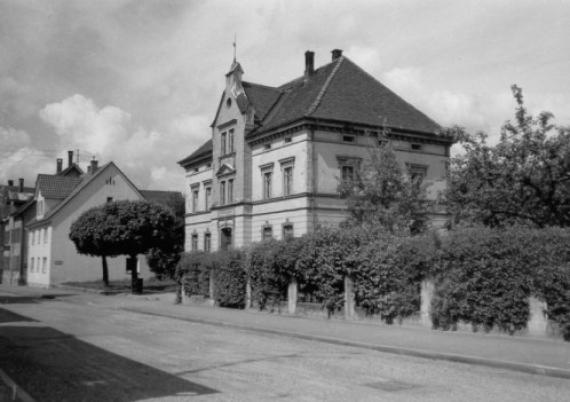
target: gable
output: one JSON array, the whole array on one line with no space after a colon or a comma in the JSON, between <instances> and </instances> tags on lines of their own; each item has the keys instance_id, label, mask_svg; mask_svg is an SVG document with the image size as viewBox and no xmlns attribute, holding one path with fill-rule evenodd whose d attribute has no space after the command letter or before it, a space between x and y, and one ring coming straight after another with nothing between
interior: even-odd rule
<instances>
[{"instance_id":1,"label":"gable","mask_svg":"<svg viewBox=\"0 0 570 402\"><path fill-rule=\"evenodd\" d=\"M218 170L215 175L219 177L220 176L226 175L230 174L235 173L235 169L231 166L228 164L223 163L221 166Z\"/></svg>"},{"instance_id":2,"label":"gable","mask_svg":"<svg viewBox=\"0 0 570 402\"><path fill-rule=\"evenodd\" d=\"M78 211L83 211L91 207L103 204L110 195L114 200L123 199L142 199L144 198L136 187L128 178L113 162L110 162L98 169L96 173L87 177L63 200L59 204L49 211L45 217L36 223L39 223L56 218L59 220L64 219L71 213L76 213Z\"/></svg>"}]
</instances>

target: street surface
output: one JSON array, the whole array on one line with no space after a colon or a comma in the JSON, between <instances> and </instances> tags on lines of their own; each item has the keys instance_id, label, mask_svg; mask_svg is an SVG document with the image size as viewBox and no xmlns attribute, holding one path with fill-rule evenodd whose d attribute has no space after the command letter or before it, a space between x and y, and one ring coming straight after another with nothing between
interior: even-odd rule
<instances>
[{"instance_id":1,"label":"street surface","mask_svg":"<svg viewBox=\"0 0 570 402\"><path fill-rule=\"evenodd\" d=\"M235 329L125 311L120 309L121 301L130 296L102 296L91 294L68 295L50 299L4 295L0 295L0 369L35 401L262 401L275 399L297 401L563 401L570 396L570 380L464 364L383 353L361 349ZM0 400L10 400L10 389L0 382Z\"/></svg>"}]
</instances>

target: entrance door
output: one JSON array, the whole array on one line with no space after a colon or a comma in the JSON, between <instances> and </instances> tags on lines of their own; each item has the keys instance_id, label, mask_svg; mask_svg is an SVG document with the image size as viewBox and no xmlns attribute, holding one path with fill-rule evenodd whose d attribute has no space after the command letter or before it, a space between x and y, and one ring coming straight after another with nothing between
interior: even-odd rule
<instances>
[{"instance_id":1,"label":"entrance door","mask_svg":"<svg viewBox=\"0 0 570 402\"><path fill-rule=\"evenodd\" d=\"M232 229L230 228L224 228L222 229L221 230L221 237L220 242L221 240L220 249L222 250L226 250L232 247Z\"/></svg>"}]
</instances>

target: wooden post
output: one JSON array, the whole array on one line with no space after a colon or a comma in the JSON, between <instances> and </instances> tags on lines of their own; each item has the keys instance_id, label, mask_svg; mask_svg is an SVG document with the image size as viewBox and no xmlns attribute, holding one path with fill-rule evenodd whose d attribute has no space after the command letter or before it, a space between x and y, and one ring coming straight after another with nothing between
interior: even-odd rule
<instances>
[{"instance_id":1,"label":"wooden post","mask_svg":"<svg viewBox=\"0 0 570 402\"><path fill-rule=\"evenodd\" d=\"M291 314L295 314L296 310L297 300L298 287L297 283L295 279L292 279L288 286L287 300L288 302L288 313Z\"/></svg>"},{"instance_id":2,"label":"wooden post","mask_svg":"<svg viewBox=\"0 0 570 402\"><path fill-rule=\"evenodd\" d=\"M350 319L355 316L354 285L353 280L347 276L346 276L344 280L344 302L345 318Z\"/></svg>"}]
</instances>

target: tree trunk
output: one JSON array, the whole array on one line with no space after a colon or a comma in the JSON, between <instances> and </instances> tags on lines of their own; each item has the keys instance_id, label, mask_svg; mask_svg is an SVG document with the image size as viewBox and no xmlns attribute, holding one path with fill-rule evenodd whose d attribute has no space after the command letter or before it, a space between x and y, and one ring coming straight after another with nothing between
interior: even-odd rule
<instances>
[{"instance_id":1,"label":"tree trunk","mask_svg":"<svg viewBox=\"0 0 570 402\"><path fill-rule=\"evenodd\" d=\"M108 287L109 285L108 266L105 254L101 256L102 261L103 277L103 282L105 287Z\"/></svg>"},{"instance_id":2,"label":"tree trunk","mask_svg":"<svg viewBox=\"0 0 570 402\"><path fill-rule=\"evenodd\" d=\"M131 290L132 294L138 294L142 293L142 288L141 290L138 284L137 260L136 254L127 258L127 266L131 273Z\"/></svg>"}]
</instances>

